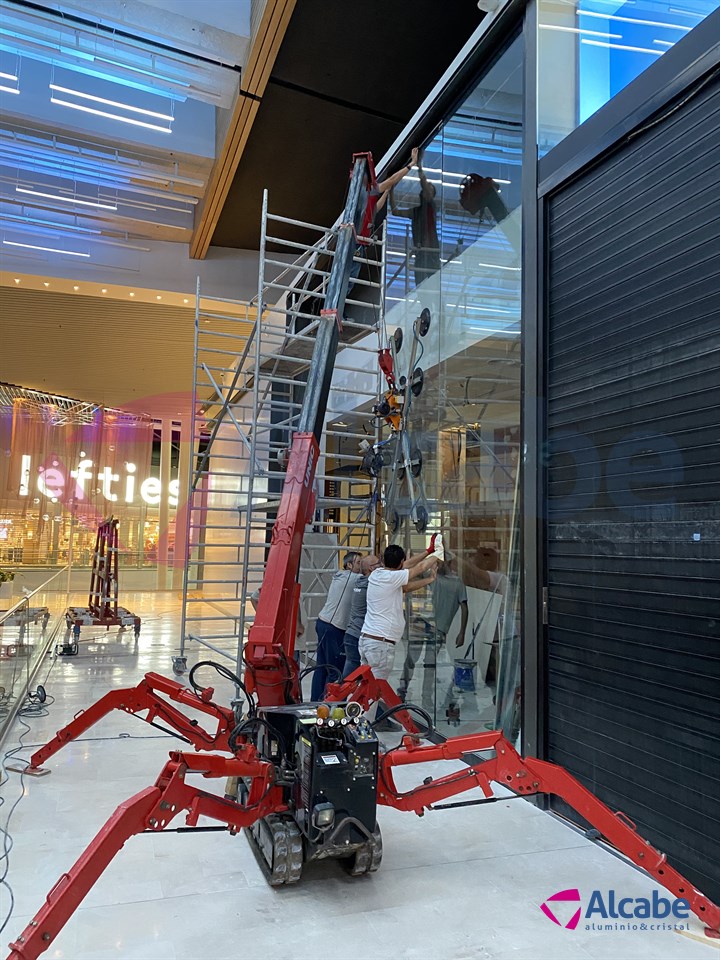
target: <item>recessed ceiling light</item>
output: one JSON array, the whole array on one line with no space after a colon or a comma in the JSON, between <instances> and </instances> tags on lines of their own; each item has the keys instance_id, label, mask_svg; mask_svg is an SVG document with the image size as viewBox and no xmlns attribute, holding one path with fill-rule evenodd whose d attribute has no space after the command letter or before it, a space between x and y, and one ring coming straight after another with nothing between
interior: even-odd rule
<instances>
[{"instance_id":1,"label":"recessed ceiling light","mask_svg":"<svg viewBox=\"0 0 720 960\"><path fill-rule=\"evenodd\" d=\"M185 297L183 301L186 304L190 301L186 298Z\"/></svg>"},{"instance_id":2,"label":"recessed ceiling light","mask_svg":"<svg viewBox=\"0 0 720 960\"><path fill-rule=\"evenodd\" d=\"M74 291L78 291L79 290L79 286L78 285L74 285L73 288Z\"/></svg>"},{"instance_id":3,"label":"recessed ceiling light","mask_svg":"<svg viewBox=\"0 0 720 960\"><path fill-rule=\"evenodd\" d=\"M101 291L103 294L107 293L107 288L102 288Z\"/></svg>"},{"instance_id":4,"label":"recessed ceiling light","mask_svg":"<svg viewBox=\"0 0 720 960\"><path fill-rule=\"evenodd\" d=\"M42 283L46 288L50 286L49 282L46 281Z\"/></svg>"},{"instance_id":5,"label":"recessed ceiling light","mask_svg":"<svg viewBox=\"0 0 720 960\"><path fill-rule=\"evenodd\" d=\"M129 295L130 297L134 297L135 295L135 293L134 292L130 292Z\"/></svg>"},{"instance_id":6,"label":"recessed ceiling light","mask_svg":"<svg viewBox=\"0 0 720 960\"><path fill-rule=\"evenodd\" d=\"M159 300L163 299L162 298L162 296L160 295L156 295L156 299Z\"/></svg>"},{"instance_id":7,"label":"recessed ceiling light","mask_svg":"<svg viewBox=\"0 0 720 960\"><path fill-rule=\"evenodd\" d=\"M17 284L19 284L21 282L20 278L14 278L14 282Z\"/></svg>"}]
</instances>

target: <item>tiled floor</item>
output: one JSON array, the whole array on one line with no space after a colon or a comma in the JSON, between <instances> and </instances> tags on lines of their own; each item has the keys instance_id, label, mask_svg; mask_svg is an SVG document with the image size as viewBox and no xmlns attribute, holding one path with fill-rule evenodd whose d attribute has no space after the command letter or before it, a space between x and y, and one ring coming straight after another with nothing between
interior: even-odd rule
<instances>
[{"instance_id":1,"label":"tiled floor","mask_svg":"<svg viewBox=\"0 0 720 960\"><path fill-rule=\"evenodd\" d=\"M428 814L423 819L383 808L380 813L385 858L378 874L353 881L333 862L308 865L299 885L281 890L268 888L244 837L218 833L143 835L133 838L113 861L45 956L70 960L180 960L314 960L318 958L437 958L441 960L623 960L686 960L720 957L719 942L703 940L700 922L692 921L689 935L665 931L599 932L558 928L541 913L539 904L558 890L577 886L585 899L593 889L614 889L624 897L649 896L656 884L563 824L521 800ZM60 874L71 865L119 802L153 782L176 741L126 715L114 714L101 722L80 742L70 744L48 763L53 775L25 782L26 795L13 815L9 879L15 894L15 912L4 932L8 940L20 933ZM55 664L46 685L56 699L47 718L34 719L25 744L41 744L79 710L113 687L133 685L148 669L170 674L170 656L176 652L179 616L177 601L169 595L140 594L123 598L127 606L144 616L143 631L136 648L132 637L108 636L82 647L81 656ZM400 787L420 781L428 772L404 769L397 776ZM10 804L19 795L20 779L14 772L3 790ZM3 914L8 910L7 893L1 890Z\"/></svg>"}]
</instances>

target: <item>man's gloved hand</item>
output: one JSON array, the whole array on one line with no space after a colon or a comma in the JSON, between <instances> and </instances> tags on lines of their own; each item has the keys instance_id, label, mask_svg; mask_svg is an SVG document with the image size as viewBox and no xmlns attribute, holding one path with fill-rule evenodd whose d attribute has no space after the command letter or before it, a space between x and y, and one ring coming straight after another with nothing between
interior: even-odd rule
<instances>
[{"instance_id":1,"label":"man's gloved hand","mask_svg":"<svg viewBox=\"0 0 720 960\"><path fill-rule=\"evenodd\" d=\"M430 544L426 552L428 556L434 553L435 549L435 545L436 539L438 535L434 533L431 537Z\"/></svg>"},{"instance_id":2,"label":"man's gloved hand","mask_svg":"<svg viewBox=\"0 0 720 960\"><path fill-rule=\"evenodd\" d=\"M442 534L437 533L431 539L432 553L437 557L440 562L444 562L445 556Z\"/></svg>"}]
</instances>

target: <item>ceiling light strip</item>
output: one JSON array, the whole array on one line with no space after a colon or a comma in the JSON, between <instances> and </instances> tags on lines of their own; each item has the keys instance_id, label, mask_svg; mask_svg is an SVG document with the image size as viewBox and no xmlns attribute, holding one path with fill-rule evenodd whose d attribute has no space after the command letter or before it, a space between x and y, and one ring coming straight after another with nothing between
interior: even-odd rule
<instances>
[{"instance_id":1,"label":"ceiling light strip","mask_svg":"<svg viewBox=\"0 0 720 960\"><path fill-rule=\"evenodd\" d=\"M111 106L157 119L166 120L172 123L175 119L173 115L165 114L153 111L112 100L85 93L74 89L58 85L50 82L49 87L51 90L88 100L108 106Z\"/></svg>"},{"instance_id":2,"label":"ceiling light strip","mask_svg":"<svg viewBox=\"0 0 720 960\"><path fill-rule=\"evenodd\" d=\"M613 50L620 50L650 54L656 56L661 56L665 51L628 45L618 44L601 41L589 40L584 38L580 40L582 44L601 47Z\"/></svg>"},{"instance_id":3,"label":"ceiling light strip","mask_svg":"<svg viewBox=\"0 0 720 960\"><path fill-rule=\"evenodd\" d=\"M62 100L52 96L51 103L64 106L69 108L99 116L168 134L172 133L171 128L165 127L128 117L125 117L77 104Z\"/></svg>"},{"instance_id":4,"label":"ceiling light strip","mask_svg":"<svg viewBox=\"0 0 720 960\"><path fill-rule=\"evenodd\" d=\"M626 23L636 24L644 26L651 26L681 31L687 34L693 28L670 23L657 21L648 20L592 11L579 8L576 12L578 17L592 17Z\"/></svg>"},{"instance_id":5,"label":"ceiling light strip","mask_svg":"<svg viewBox=\"0 0 720 960\"><path fill-rule=\"evenodd\" d=\"M0 72L0 79L4 79L11 80L17 82L19 76L7 73Z\"/></svg>"},{"instance_id":6,"label":"ceiling light strip","mask_svg":"<svg viewBox=\"0 0 720 960\"><path fill-rule=\"evenodd\" d=\"M66 255L87 258L91 257L89 253L78 252L55 248L5 240L2 241L3 245L23 248Z\"/></svg>"},{"instance_id":7,"label":"ceiling light strip","mask_svg":"<svg viewBox=\"0 0 720 960\"><path fill-rule=\"evenodd\" d=\"M103 232L99 229L91 228L33 217L21 216L3 212L2 219L9 222L15 222L22 226L26 232L31 232L34 228L47 234L47 228L58 231L67 231L99 236Z\"/></svg>"},{"instance_id":8,"label":"ceiling light strip","mask_svg":"<svg viewBox=\"0 0 720 960\"><path fill-rule=\"evenodd\" d=\"M3 137L0 129L0 163L4 155L5 161L13 165L22 165L23 161L51 166L56 170L58 163L70 165L79 178L86 176L93 177L99 173L115 177L123 175L136 184L142 181L155 182L168 185L172 183L192 187L205 187L205 181L181 175L175 171L164 171L159 167L149 168L144 159L138 166L126 161L121 155L119 160L109 157L97 160L82 154L74 154L62 149L63 145L58 143L57 148L27 144L20 140Z\"/></svg>"},{"instance_id":9,"label":"ceiling light strip","mask_svg":"<svg viewBox=\"0 0 720 960\"><path fill-rule=\"evenodd\" d=\"M108 204L98 201L92 201L79 198L75 196L64 197L59 195L46 193L23 187L16 186L16 192L26 194L35 197L61 201L86 206L113 211L117 211L117 204Z\"/></svg>"},{"instance_id":10,"label":"ceiling light strip","mask_svg":"<svg viewBox=\"0 0 720 960\"><path fill-rule=\"evenodd\" d=\"M545 30L556 31L614 39L621 39L622 35L574 27L550 24L540 24L538 29Z\"/></svg>"}]
</instances>

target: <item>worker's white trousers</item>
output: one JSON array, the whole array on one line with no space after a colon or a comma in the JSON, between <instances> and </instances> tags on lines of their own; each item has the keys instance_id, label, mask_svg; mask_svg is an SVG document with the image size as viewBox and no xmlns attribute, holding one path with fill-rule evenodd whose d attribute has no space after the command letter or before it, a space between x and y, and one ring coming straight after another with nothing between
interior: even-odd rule
<instances>
[{"instance_id":1,"label":"worker's white trousers","mask_svg":"<svg viewBox=\"0 0 720 960\"><path fill-rule=\"evenodd\" d=\"M361 635L358 645L361 663L369 665L375 678L388 680L393 666L395 655L395 644L384 641L374 639Z\"/></svg>"}]
</instances>

